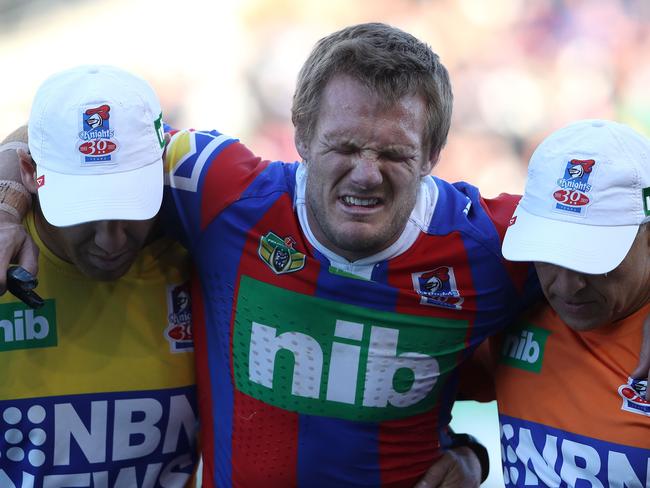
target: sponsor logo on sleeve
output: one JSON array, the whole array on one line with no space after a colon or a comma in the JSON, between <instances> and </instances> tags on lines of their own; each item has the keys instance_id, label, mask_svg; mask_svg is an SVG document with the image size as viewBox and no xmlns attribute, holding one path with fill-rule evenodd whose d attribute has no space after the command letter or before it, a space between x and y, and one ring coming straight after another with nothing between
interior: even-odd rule
<instances>
[{"instance_id":1,"label":"sponsor logo on sleeve","mask_svg":"<svg viewBox=\"0 0 650 488\"><path fill-rule=\"evenodd\" d=\"M647 387L647 380L643 380L628 378L628 382L622 385L618 388L618 392L623 400L621 407L621 409L625 411L647 416L650 416L650 402L645 398Z\"/></svg>"},{"instance_id":2,"label":"sponsor logo on sleeve","mask_svg":"<svg viewBox=\"0 0 650 488\"><path fill-rule=\"evenodd\" d=\"M164 332L164 336L170 345L170 351L174 353L187 352L193 351L193 339L191 315L191 301L188 283L177 285L171 285L167 286L167 296L168 324Z\"/></svg>"},{"instance_id":3,"label":"sponsor logo on sleeve","mask_svg":"<svg viewBox=\"0 0 650 488\"><path fill-rule=\"evenodd\" d=\"M420 295L420 303L424 305L461 310L464 299L460 294L456 282L454 268L450 266L440 266L435 269L412 274L412 280L415 291Z\"/></svg>"}]
</instances>

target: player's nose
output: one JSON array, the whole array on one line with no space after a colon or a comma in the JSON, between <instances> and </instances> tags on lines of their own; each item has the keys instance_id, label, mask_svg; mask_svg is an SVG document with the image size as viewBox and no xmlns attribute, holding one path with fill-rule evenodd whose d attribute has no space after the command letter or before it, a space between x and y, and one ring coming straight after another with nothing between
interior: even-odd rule
<instances>
[{"instance_id":1,"label":"player's nose","mask_svg":"<svg viewBox=\"0 0 650 488\"><path fill-rule=\"evenodd\" d=\"M118 253L123 250L127 242L126 225L124 221L115 220L99 221L95 227L95 232L94 241L96 246L109 255Z\"/></svg>"}]
</instances>

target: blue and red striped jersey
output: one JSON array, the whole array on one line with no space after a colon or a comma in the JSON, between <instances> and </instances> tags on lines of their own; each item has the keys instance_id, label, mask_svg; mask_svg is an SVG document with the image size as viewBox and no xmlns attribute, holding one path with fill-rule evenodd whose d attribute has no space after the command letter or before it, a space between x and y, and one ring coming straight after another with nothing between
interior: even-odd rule
<instances>
[{"instance_id":1,"label":"blue and red striped jersey","mask_svg":"<svg viewBox=\"0 0 650 488\"><path fill-rule=\"evenodd\" d=\"M501 239L518 198L507 195L484 201L474 187L463 183L453 185L432 177L424 177L416 204L403 235L389 249L351 264L320 245L310 231L305 212L305 164L262 161L236 140L215 132L181 131L174 135L167 150L169 184L164 212L194 257L193 313L201 421L205 486L325 487L338 486L412 486L441 454L440 432L448 423L456 391L458 366L484 338L505 326L538 292L531 266L505 262L500 253Z\"/></svg>"}]
</instances>

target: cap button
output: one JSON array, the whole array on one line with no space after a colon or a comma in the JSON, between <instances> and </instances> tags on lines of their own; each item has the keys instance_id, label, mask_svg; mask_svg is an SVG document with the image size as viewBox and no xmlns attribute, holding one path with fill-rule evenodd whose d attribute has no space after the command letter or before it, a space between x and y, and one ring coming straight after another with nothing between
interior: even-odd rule
<instances>
[{"instance_id":1,"label":"cap button","mask_svg":"<svg viewBox=\"0 0 650 488\"><path fill-rule=\"evenodd\" d=\"M89 74L96 74L100 71L95 67L91 68L88 71Z\"/></svg>"},{"instance_id":2,"label":"cap button","mask_svg":"<svg viewBox=\"0 0 650 488\"><path fill-rule=\"evenodd\" d=\"M603 127L604 125L603 121L597 120L595 121L593 121L592 124L593 127Z\"/></svg>"}]
</instances>

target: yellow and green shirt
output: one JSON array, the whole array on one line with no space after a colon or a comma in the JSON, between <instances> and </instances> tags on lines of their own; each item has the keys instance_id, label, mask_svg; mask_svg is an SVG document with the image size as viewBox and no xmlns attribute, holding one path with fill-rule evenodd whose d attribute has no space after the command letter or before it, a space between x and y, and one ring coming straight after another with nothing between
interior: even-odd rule
<instances>
[{"instance_id":1,"label":"yellow and green shirt","mask_svg":"<svg viewBox=\"0 0 650 488\"><path fill-rule=\"evenodd\" d=\"M32 214L25 220L29 231L40 248L38 293L46 300L41 309L31 309L8 293L0 298L0 487L32 487L184 487L188 485L197 461L196 436L198 427L188 281L188 258L182 247L163 238L145 247L127 274L115 281L104 282L87 279L73 265L58 258L44 246L35 230Z\"/></svg>"}]
</instances>

